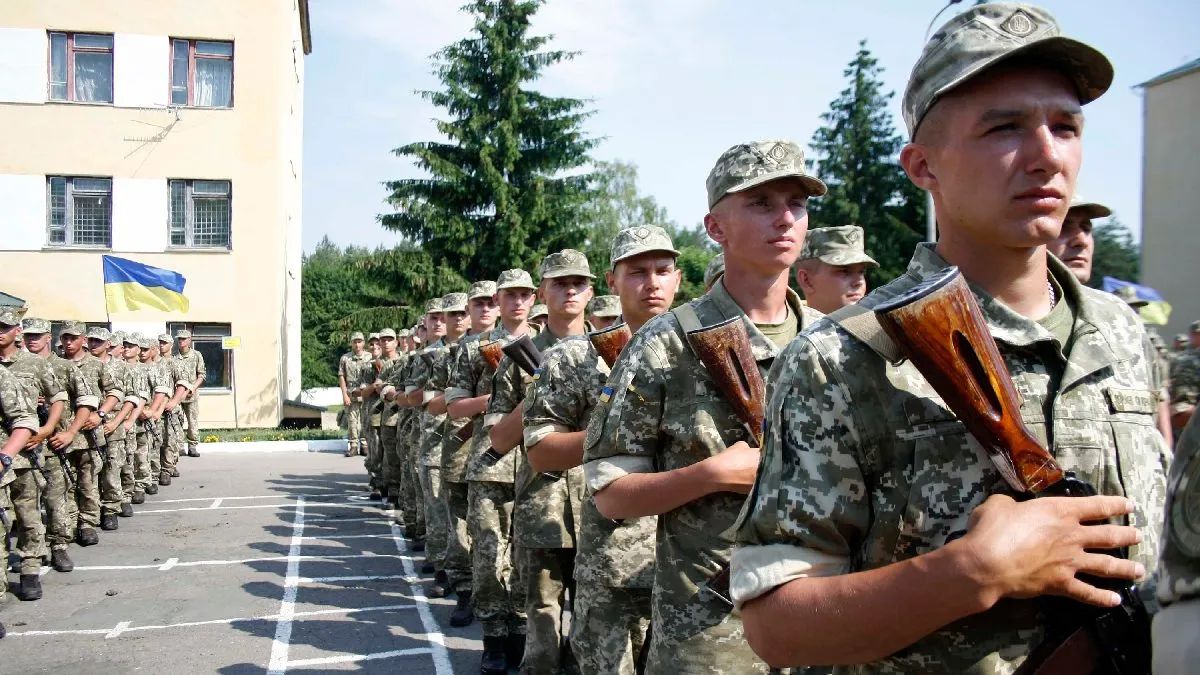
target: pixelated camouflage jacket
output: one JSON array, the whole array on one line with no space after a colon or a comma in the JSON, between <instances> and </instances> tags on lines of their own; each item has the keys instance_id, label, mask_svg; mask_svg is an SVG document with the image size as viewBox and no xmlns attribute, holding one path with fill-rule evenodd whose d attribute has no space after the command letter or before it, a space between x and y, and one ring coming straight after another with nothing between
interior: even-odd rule
<instances>
[{"instance_id":1,"label":"pixelated camouflage jacket","mask_svg":"<svg viewBox=\"0 0 1200 675\"><path fill-rule=\"evenodd\" d=\"M448 418L448 413L433 415L425 408L421 409L421 431L419 453L420 465L441 468L443 448ZM427 401L444 393L450 361L457 353L461 339L452 344L447 344L444 338L438 341L428 356L426 380L419 386L425 390Z\"/></svg>"},{"instance_id":2,"label":"pixelated camouflage jacket","mask_svg":"<svg viewBox=\"0 0 1200 675\"><path fill-rule=\"evenodd\" d=\"M584 467L589 489L594 492L631 473L664 472L686 467L720 453L730 445L750 438L743 424L689 346L673 311L649 320L630 341L615 364L587 429ZM658 517L654 590L654 641L662 660L677 663L682 671L697 668L746 670L746 663L760 664L741 638L741 622L721 599L701 588L728 563L734 542L730 531L746 497L740 494L722 492L707 495ZM766 373L780 349L753 324L728 293L722 279L704 296L689 303L704 327L735 317L742 317L759 370ZM822 314L805 306L789 289L787 303L803 329Z\"/></svg>"},{"instance_id":3,"label":"pixelated camouflage jacket","mask_svg":"<svg viewBox=\"0 0 1200 675\"><path fill-rule=\"evenodd\" d=\"M521 545L539 548L559 547L552 544L536 543L553 541L563 534L544 504L560 503L567 498L558 496L557 492L567 488L566 476L554 478L557 474L545 475L532 469L528 463L522 439L505 457L512 456L514 464L514 484L515 500L513 517L515 542ZM489 429L514 410L526 399L533 377L524 373L506 354L500 361L492 378L492 394L483 418L483 426ZM543 355L560 339L551 331L545 328L532 337L533 344ZM573 546L573 533L563 547Z\"/></svg>"},{"instance_id":4,"label":"pixelated camouflage jacket","mask_svg":"<svg viewBox=\"0 0 1200 675\"><path fill-rule=\"evenodd\" d=\"M746 601L799 576L826 576L877 568L933 551L966 531L970 512L990 495L1009 489L980 446L910 362L893 365L829 320L822 320L792 342L778 358L768 378L767 431L757 482L740 523L731 584L736 601ZM1019 394L1023 421L1063 466L1108 495L1126 495L1138 505L1129 522L1142 532L1143 540L1129 555L1152 570L1157 560L1165 485L1166 447L1153 421L1156 403L1140 320L1115 296L1082 287L1062 264L1051 258L1051 270L1076 312L1071 351L1065 361L1057 341L1044 327L1019 315L977 289L973 289ZM952 623L882 661L844 669L856 673L1011 673L1043 636L1036 601L1006 600L985 612ZM860 304L872 307L913 287L922 276L948 266L927 244L919 246L906 274L863 299ZM1053 378L1061 381L1057 391L1048 391Z\"/></svg>"},{"instance_id":5,"label":"pixelated camouflage jacket","mask_svg":"<svg viewBox=\"0 0 1200 675\"><path fill-rule=\"evenodd\" d=\"M546 353L540 376L535 382L525 413L525 443L530 448L550 433L585 431L610 370L588 339L568 339L557 344ZM578 534L576 548L575 577L577 581L605 586L648 589L652 587L653 578L657 517L652 516L614 521L601 515L590 495L572 493L572 507L578 516ZM572 470L582 478L582 466ZM582 503L575 507L576 498Z\"/></svg>"},{"instance_id":6,"label":"pixelated camouflage jacket","mask_svg":"<svg viewBox=\"0 0 1200 675\"><path fill-rule=\"evenodd\" d=\"M1189 349L1175 358L1170 369L1170 402L1173 413L1183 410L1200 402L1200 349Z\"/></svg>"},{"instance_id":7,"label":"pixelated camouflage jacket","mask_svg":"<svg viewBox=\"0 0 1200 675\"><path fill-rule=\"evenodd\" d=\"M28 429L33 435L37 433L39 426L36 408L36 390L22 377L13 373L7 368L0 368L0 446L7 442L13 432L18 429ZM0 488L16 480L12 470L7 470L0 479ZM16 467L16 461L12 466Z\"/></svg>"},{"instance_id":8,"label":"pixelated camouflage jacket","mask_svg":"<svg viewBox=\"0 0 1200 675\"><path fill-rule=\"evenodd\" d=\"M203 356L193 345L185 355L181 351L174 354L172 358L181 365L181 370L190 382L195 382L197 378L203 380L206 376L207 371ZM189 388L189 392L182 401L186 402L194 402L196 393L193 389Z\"/></svg>"},{"instance_id":9,"label":"pixelated camouflage jacket","mask_svg":"<svg viewBox=\"0 0 1200 675\"><path fill-rule=\"evenodd\" d=\"M1157 596L1163 604L1182 601L1200 602L1200 415L1193 415L1177 442L1169 478L1163 540L1163 548L1158 574Z\"/></svg>"},{"instance_id":10,"label":"pixelated camouflage jacket","mask_svg":"<svg viewBox=\"0 0 1200 675\"><path fill-rule=\"evenodd\" d=\"M511 334L499 321L495 327L475 340L463 344L446 391L447 402L492 394L493 372L478 349L483 340L496 341L506 340ZM466 475L466 481L487 481L513 484L515 474L515 456L511 451L494 463L485 453L491 446L485 418L486 412L480 417L470 441ZM528 332L531 336L536 334L536 329L529 325Z\"/></svg>"},{"instance_id":11,"label":"pixelated camouflage jacket","mask_svg":"<svg viewBox=\"0 0 1200 675\"><path fill-rule=\"evenodd\" d=\"M35 412L38 405L37 400L39 396L48 408L56 402L62 402L65 412L69 402L67 393L47 361L23 350L17 350L11 360L0 356L0 363L11 373L21 379L34 399ZM45 441L31 451L23 451L13 458L12 469L26 469L32 467L32 453L44 449Z\"/></svg>"},{"instance_id":12,"label":"pixelated camouflage jacket","mask_svg":"<svg viewBox=\"0 0 1200 675\"><path fill-rule=\"evenodd\" d=\"M458 483L465 482L474 438L474 431L466 441L459 441L456 435L474 419L479 427L480 415L474 418L468 417L448 418L445 424L441 454L441 474L443 480ZM469 334L462 337L453 348L447 358L442 361L436 374L437 381L447 403L471 397L452 387L457 378L457 369L464 366L464 353L474 345L476 350L482 334ZM490 334L489 330L483 334Z\"/></svg>"},{"instance_id":13,"label":"pixelated camouflage jacket","mask_svg":"<svg viewBox=\"0 0 1200 675\"><path fill-rule=\"evenodd\" d=\"M396 352L391 358L385 356L381 357L382 368L376 379L376 384L380 385L381 389L385 386L393 386L399 394L404 392L401 382L404 370L407 366L409 361L409 353ZM381 426L396 426L401 410L398 405L381 397Z\"/></svg>"},{"instance_id":14,"label":"pixelated camouflage jacket","mask_svg":"<svg viewBox=\"0 0 1200 675\"><path fill-rule=\"evenodd\" d=\"M64 408L59 424L59 431L66 431L74 422L76 410L80 407L87 407L94 411L98 409L102 400L99 394L93 390L75 363L53 353L47 361L60 383L68 393L68 403ZM89 448L85 434L81 431L76 436L67 452Z\"/></svg>"}]
</instances>

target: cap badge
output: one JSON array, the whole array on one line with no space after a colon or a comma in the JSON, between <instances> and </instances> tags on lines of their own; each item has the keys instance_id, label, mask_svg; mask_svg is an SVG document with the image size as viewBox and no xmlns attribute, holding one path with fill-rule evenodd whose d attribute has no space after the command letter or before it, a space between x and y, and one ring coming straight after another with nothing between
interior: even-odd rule
<instances>
[{"instance_id":1,"label":"cap badge","mask_svg":"<svg viewBox=\"0 0 1200 675\"><path fill-rule=\"evenodd\" d=\"M643 227L639 227L632 233L639 239L645 239L649 234L649 230Z\"/></svg>"},{"instance_id":2,"label":"cap badge","mask_svg":"<svg viewBox=\"0 0 1200 675\"><path fill-rule=\"evenodd\" d=\"M1036 22L1025 12L1018 10L1011 15L1001 26L1003 30L1017 37L1022 38L1026 37L1033 33L1037 28Z\"/></svg>"},{"instance_id":3,"label":"cap badge","mask_svg":"<svg viewBox=\"0 0 1200 675\"><path fill-rule=\"evenodd\" d=\"M775 144L768 153L770 157L778 162L782 161L788 156L788 151L783 144Z\"/></svg>"}]
</instances>

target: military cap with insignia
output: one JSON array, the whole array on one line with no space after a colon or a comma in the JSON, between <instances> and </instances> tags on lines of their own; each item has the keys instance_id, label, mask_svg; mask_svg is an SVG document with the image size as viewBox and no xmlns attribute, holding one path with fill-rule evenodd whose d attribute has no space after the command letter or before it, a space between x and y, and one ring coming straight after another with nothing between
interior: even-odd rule
<instances>
[{"instance_id":1,"label":"military cap with insignia","mask_svg":"<svg viewBox=\"0 0 1200 675\"><path fill-rule=\"evenodd\" d=\"M799 260L817 259L831 265L842 266L858 264L866 264L872 267L879 267L878 263L865 253L863 228L853 225L809 229L807 233Z\"/></svg>"},{"instance_id":2,"label":"military cap with insignia","mask_svg":"<svg viewBox=\"0 0 1200 675\"><path fill-rule=\"evenodd\" d=\"M529 273L521 269L511 269L501 272L497 280L496 285L497 291L512 288L526 288L534 291L536 288Z\"/></svg>"},{"instance_id":3,"label":"military cap with insignia","mask_svg":"<svg viewBox=\"0 0 1200 675\"><path fill-rule=\"evenodd\" d=\"M619 261L646 253L655 252L668 253L675 256L679 256L679 251L674 248L671 238L664 228L653 225L643 225L623 229L618 232L614 238L611 248L611 265L614 270Z\"/></svg>"},{"instance_id":4,"label":"military cap with insignia","mask_svg":"<svg viewBox=\"0 0 1200 675\"><path fill-rule=\"evenodd\" d=\"M540 278L546 279L570 276L578 276L593 279L594 275L590 271L590 267L585 254L575 249L566 249L550 254L544 257L539 268Z\"/></svg>"},{"instance_id":5,"label":"military cap with insignia","mask_svg":"<svg viewBox=\"0 0 1200 675\"><path fill-rule=\"evenodd\" d=\"M59 332L60 335L79 336L85 336L87 331L86 325L83 322L75 320L69 320L64 322L62 327Z\"/></svg>"},{"instance_id":6,"label":"military cap with insignia","mask_svg":"<svg viewBox=\"0 0 1200 675\"><path fill-rule=\"evenodd\" d=\"M86 339L95 339L103 341L110 341L112 338L112 334L109 330L102 327L92 327L87 330L86 335Z\"/></svg>"},{"instance_id":7,"label":"military cap with insignia","mask_svg":"<svg viewBox=\"0 0 1200 675\"><path fill-rule=\"evenodd\" d=\"M784 178L797 178L804 184L810 196L821 196L827 192L827 186L822 181L807 171L803 152L797 144L789 140L761 140L736 145L725 151L719 158L710 172L706 181L709 209L728 194L743 191L768 182Z\"/></svg>"},{"instance_id":8,"label":"military cap with insignia","mask_svg":"<svg viewBox=\"0 0 1200 675\"><path fill-rule=\"evenodd\" d=\"M456 292L443 296L440 301L441 312L467 312L468 297L468 293Z\"/></svg>"},{"instance_id":9,"label":"military cap with insignia","mask_svg":"<svg viewBox=\"0 0 1200 675\"><path fill-rule=\"evenodd\" d=\"M21 326L21 315L20 308L14 306L6 305L0 307L0 324L10 326Z\"/></svg>"},{"instance_id":10,"label":"military cap with insignia","mask_svg":"<svg viewBox=\"0 0 1200 675\"><path fill-rule=\"evenodd\" d=\"M613 295L603 295L593 298L588 304L587 310L593 316L603 318L608 318L620 316L621 312L620 300L619 296Z\"/></svg>"},{"instance_id":11,"label":"military cap with insignia","mask_svg":"<svg viewBox=\"0 0 1200 675\"><path fill-rule=\"evenodd\" d=\"M441 297L429 299L425 302L423 307L424 309L424 314L439 313L442 311L442 306Z\"/></svg>"},{"instance_id":12,"label":"military cap with insignia","mask_svg":"<svg viewBox=\"0 0 1200 675\"><path fill-rule=\"evenodd\" d=\"M488 279L483 281L477 281L472 284L468 292L468 301L476 298L485 297L491 297L495 295L497 290L497 283Z\"/></svg>"},{"instance_id":13,"label":"military cap with insignia","mask_svg":"<svg viewBox=\"0 0 1200 675\"><path fill-rule=\"evenodd\" d=\"M28 334L45 334L51 332L51 323L45 319L34 317L26 317L22 323L23 333Z\"/></svg>"},{"instance_id":14,"label":"military cap with insignia","mask_svg":"<svg viewBox=\"0 0 1200 675\"><path fill-rule=\"evenodd\" d=\"M384 328L379 331L379 339L389 338L394 339L398 336L397 335L394 329L390 328Z\"/></svg>"},{"instance_id":15,"label":"military cap with insignia","mask_svg":"<svg viewBox=\"0 0 1200 675\"><path fill-rule=\"evenodd\" d=\"M539 303L532 306L528 314L528 319L532 319L548 315L548 309L547 305Z\"/></svg>"}]
</instances>

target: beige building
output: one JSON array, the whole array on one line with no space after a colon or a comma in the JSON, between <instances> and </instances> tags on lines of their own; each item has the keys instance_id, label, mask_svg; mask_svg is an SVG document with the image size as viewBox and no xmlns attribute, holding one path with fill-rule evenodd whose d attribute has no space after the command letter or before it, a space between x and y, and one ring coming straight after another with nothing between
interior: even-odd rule
<instances>
[{"instance_id":1,"label":"beige building","mask_svg":"<svg viewBox=\"0 0 1200 675\"><path fill-rule=\"evenodd\" d=\"M118 3L83 0L6 0L0 4L0 125L4 139L0 162L0 290L28 301L31 314L56 321L75 319L154 335L188 326L209 367L199 402L203 427L276 426L283 414L283 401L298 397L300 384L301 169L304 56L311 51L307 0L122 0ZM185 313L147 311L107 314L101 260L104 253L183 273L191 309ZM240 338L240 348L223 350L222 337Z\"/></svg>"},{"instance_id":2,"label":"beige building","mask_svg":"<svg viewBox=\"0 0 1200 675\"><path fill-rule=\"evenodd\" d=\"M1200 58L1139 85L1143 92L1144 122L1142 225L1142 282L1158 290L1174 308L1170 322L1161 332L1169 341L1175 334L1185 332L1190 322L1200 318L1200 192L1196 189L1200 170L1200 126L1197 122L1197 113L1200 109Z\"/></svg>"}]
</instances>

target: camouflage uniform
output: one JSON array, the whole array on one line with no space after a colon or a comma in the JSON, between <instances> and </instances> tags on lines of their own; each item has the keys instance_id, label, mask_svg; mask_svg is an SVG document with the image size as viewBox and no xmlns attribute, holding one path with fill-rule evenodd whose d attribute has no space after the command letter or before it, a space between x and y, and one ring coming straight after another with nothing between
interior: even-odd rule
<instances>
[{"instance_id":1,"label":"camouflage uniform","mask_svg":"<svg viewBox=\"0 0 1200 675\"><path fill-rule=\"evenodd\" d=\"M427 532L426 541L426 559L440 570L444 569L449 535L448 528L447 512L442 491L442 457L445 438L450 435L447 426L448 414L434 415L423 409L421 415L422 434L416 462L421 483ZM437 342L429 358L428 375L423 387L427 401L444 393L450 361L457 353L460 343L448 344L444 339ZM466 293L456 293L443 297L443 307L448 300L455 306L459 304L457 296L461 297L465 306Z\"/></svg>"},{"instance_id":2,"label":"camouflage uniform","mask_svg":"<svg viewBox=\"0 0 1200 675\"><path fill-rule=\"evenodd\" d=\"M745 602L791 580L807 576L828 576L873 569L931 552L966 531L970 512L991 494L1008 492L1007 485L986 455L911 363L891 364L829 320L819 322L790 344L775 362L768 379L767 432L757 482L737 534L741 546L733 559L731 589L737 602ZM1127 522L1142 531L1142 542L1130 549L1130 557L1152 570L1157 560L1168 451L1155 426L1156 403L1140 320L1117 298L1081 286L1065 266L1050 257L1050 272L1064 292L1057 309L1076 312L1067 358L1054 334L976 290L979 304L1020 396L1022 419L1062 465L1106 495L1127 495L1137 506ZM1040 641L1044 630L1036 601L1009 599L987 611L950 624L885 659L838 672L906 672L1010 673ZM929 244L920 244L906 274L867 296L859 304L869 309L912 288L923 276L947 267Z\"/></svg>"},{"instance_id":3,"label":"camouflage uniform","mask_svg":"<svg viewBox=\"0 0 1200 675\"><path fill-rule=\"evenodd\" d=\"M23 428L36 434L39 428L36 410L36 391L28 386L25 379L10 372L9 368L0 368L0 445L8 441L12 431ZM10 467L0 478L0 508L4 513L4 522L11 523L18 516L10 497L10 490L16 477ZM24 526L18 535L18 549L22 555L21 574L37 574L41 562L25 559L31 550L36 551L36 545L26 540L30 534ZM4 539L0 549L3 553L4 568L0 572L0 598L4 598L8 584L7 578L9 554L9 526L0 527Z\"/></svg>"},{"instance_id":4,"label":"camouflage uniform","mask_svg":"<svg viewBox=\"0 0 1200 675\"><path fill-rule=\"evenodd\" d=\"M443 340L439 339L420 351L411 360L402 378L404 393L409 394L419 389L425 391L421 406L407 408L407 425L403 443L400 448L401 454L401 500L406 530L413 533L418 538L425 536L427 529L424 488L421 478L421 455L424 442L430 430L425 427L426 417L424 407L432 398L429 391L423 389L431 374L433 360Z\"/></svg>"},{"instance_id":5,"label":"camouflage uniform","mask_svg":"<svg viewBox=\"0 0 1200 675\"><path fill-rule=\"evenodd\" d=\"M107 455L101 469L100 484L101 507L103 512L116 514L120 512L123 504L129 500L129 496L125 493L122 480L122 470L126 463L127 445L127 435L123 421L118 423L110 434L106 434ZM124 361L112 358L102 362L106 376L119 387L121 394L119 402L108 415L109 419L115 418L126 403L133 402L136 406L136 399L128 389L129 383L128 365ZM92 329L89 333L89 338L93 336L103 339L108 330L103 329Z\"/></svg>"},{"instance_id":6,"label":"camouflage uniform","mask_svg":"<svg viewBox=\"0 0 1200 675\"><path fill-rule=\"evenodd\" d=\"M364 429L366 444L366 457L364 464L369 476L369 485L373 491L382 493L385 487L382 480L382 452L379 443L379 432L382 420L381 409L381 399L377 393L363 398L361 422ZM379 374L375 367L373 358L360 372L360 377L356 386L363 387L373 384ZM371 333L368 340L379 338L378 333Z\"/></svg>"},{"instance_id":7,"label":"camouflage uniform","mask_svg":"<svg viewBox=\"0 0 1200 675\"><path fill-rule=\"evenodd\" d=\"M401 409L394 403L381 396L380 407L380 429L379 436L381 467L379 482L392 499L400 495L400 460L398 444L398 433L401 420ZM410 357L407 353L397 353L390 358L383 356L381 369L377 378L377 384L385 388L389 386L395 388L399 381L400 372L406 367ZM392 329L386 329L380 334L386 334ZM385 393L381 388L381 395Z\"/></svg>"},{"instance_id":8,"label":"camouflage uniform","mask_svg":"<svg viewBox=\"0 0 1200 675\"><path fill-rule=\"evenodd\" d=\"M579 528L574 565L575 592L572 604L571 651L583 675L614 673L632 675L650 623L656 517L633 518L618 522L602 517L591 499L571 489L571 511ZM572 338L563 340L546 352L542 367L526 406L524 438L527 447L533 447L551 432L571 432L585 429L610 370L586 338ZM581 466L568 473L572 489L581 477Z\"/></svg>"},{"instance_id":9,"label":"camouflage uniform","mask_svg":"<svg viewBox=\"0 0 1200 675\"><path fill-rule=\"evenodd\" d=\"M449 579L448 589L456 593L471 591L471 541L467 519L468 503L467 465L475 438L474 432L466 441L458 441L457 434L472 422L479 428L480 416L472 418L448 418L445 426L441 456L441 493L445 511L447 538L443 567ZM477 350L481 339L489 339L489 331L482 334L468 334L459 341L445 363L444 386L443 393L448 404L474 395L472 391L455 388L460 367L471 367L475 364L469 350Z\"/></svg>"},{"instance_id":10,"label":"camouflage uniform","mask_svg":"<svg viewBox=\"0 0 1200 675\"><path fill-rule=\"evenodd\" d=\"M1170 385L1169 389L1171 414L1196 406L1200 401L1200 350L1190 349L1176 357L1170 368Z\"/></svg>"},{"instance_id":11,"label":"camouflage uniform","mask_svg":"<svg viewBox=\"0 0 1200 675\"><path fill-rule=\"evenodd\" d=\"M1157 598L1167 608L1154 618L1154 673L1183 673L1192 671L1200 658L1200 643L1196 641L1197 621L1200 617L1200 507L1200 434L1200 416L1193 416L1178 441L1168 483L1168 494L1165 513L1163 548L1158 570Z\"/></svg>"},{"instance_id":12,"label":"camouflage uniform","mask_svg":"<svg viewBox=\"0 0 1200 675\"><path fill-rule=\"evenodd\" d=\"M743 425L687 344L677 315L671 311L646 323L629 343L618 360L589 423L585 443L585 469L589 488L594 492L631 473L675 470L715 455L748 437ZM740 618L703 586L728 562L733 542L728 531L743 504L742 495L715 492L658 517L653 605L653 626L647 673L766 671L744 640ZM719 279L707 294L689 303L703 327L744 314ZM755 359L764 373L780 349L745 318ZM807 307L789 290L787 304L800 330L820 315Z\"/></svg>"},{"instance_id":13,"label":"camouflage uniform","mask_svg":"<svg viewBox=\"0 0 1200 675\"><path fill-rule=\"evenodd\" d=\"M166 428L169 422L165 411L157 420L153 420L147 427L147 455L151 481L160 481L163 469L162 460L162 454L167 442L167 433ZM142 363L151 382L151 401L160 394L169 399L175 390L170 381L169 372L163 368L160 359ZM153 338L146 337L142 341L143 349L147 344L152 349L156 348Z\"/></svg>"},{"instance_id":14,"label":"camouflage uniform","mask_svg":"<svg viewBox=\"0 0 1200 675\"><path fill-rule=\"evenodd\" d=\"M177 464L180 455L185 449L184 414L181 406L168 410L164 409L161 420L162 436L160 450L160 484L165 476L178 475ZM160 358L155 364L161 372L160 376L167 383L168 399L174 396L178 385L190 391L194 388L191 381L187 381L179 363L172 358Z\"/></svg>"},{"instance_id":15,"label":"camouflage uniform","mask_svg":"<svg viewBox=\"0 0 1200 675\"><path fill-rule=\"evenodd\" d=\"M197 448L199 441L198 432L199 428L198 423L199 406L197 393L193 387L189 387L189 392L182 402L182 406L187 428L186 442L189 453ZM192 346L185 354L181 349L174 355L174 359L180 364L184 379L192 383L199 379L203 382L207 372L205 362L202 354ZM191 337L190 331L176 331L176 339L183 337Z\"/></svg>"},{"instance_id":16,"label":"camouflage uniform","mask_svg":"<svg viewBox=\"0 0 1200 675\"><path fill-rule=\"evenodd\" d=\"M348 448L346 453L350 456L366 453L366 447L363 398L355 394L349 394L352 403L346 409ZM369 368L372 361L370 353L365 350L356 356L352 351L345 354L339 360L339 375L345 380L348 392L356 388L361 380L364 368ZM358 339L362 339L362 333L355 333Z\"/></svg>"},{"instance_id":17,"label":"camouflage uniform","mask_svg":"<svg viewBox=\"0 0 1200 675\"><path fill-rule=\"evenodd\" d=\"M88 431L81 431L80 436L84 437L91 456L92 466L89 473L94 477L87 483L81 479L77 489L77 496L80 512L80 526L95 526L99 524L103 509L101 487L104 467L111 459L108 455L107 441L101 427ZM125 394L121 388L122 384L114 375L113 371L97 358L84 351L79 359L75 362L90 389L97 394L99 406L103 406L108 398L116 398L118 407L124 402ZM119 494L119 471L116 484L105 485L108 498L117 502L114 513L120 509Z\"/></svg>"}]
</instances>

